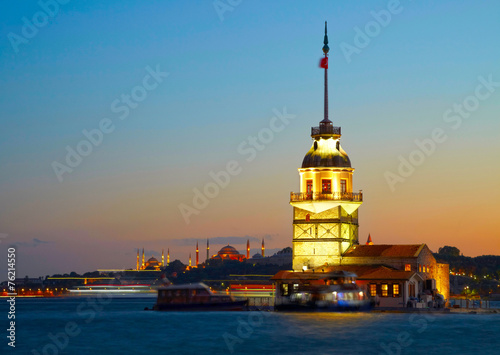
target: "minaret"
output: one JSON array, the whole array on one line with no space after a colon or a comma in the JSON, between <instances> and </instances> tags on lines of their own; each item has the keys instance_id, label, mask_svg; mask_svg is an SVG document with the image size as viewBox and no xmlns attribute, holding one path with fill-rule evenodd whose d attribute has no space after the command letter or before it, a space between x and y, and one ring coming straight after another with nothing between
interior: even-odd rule
<instances>
[{"instance_id":1,"label":"minaret","mask_svg":"<svg viewBox=\"0 0 500 355\"><path fill-rule=\"evenodd\" d=\"M167 250L167 267L169 265L170 261L170 257L169 248Z\"/></svg>"},{"instance_id":2,"label":"minaret","mask_svg":"<svg viewBox=\"0 0 500 355\"><path fill-rule=\"evenodd\" d=\"M190 268L192 264L191 259L191 252L189 255L189 266Z\"/></svg>"},{"instance_id":3,"label":"minaret","mask_svg":"<svg viewBox=\"0 0 500 355\"><path fill-rule=\"evenodd\" d=\"M250 246L249 239L247 239L247 249L246 258L249 259L250 257Z\"/></svg>"},{"instance_id":4,"label":"minaret","mask_svg":"<svg viewBox=\"0 0 500 355\"><path fill-rule=\"evenodd\" d=\"M262 238L262 244L261 249L262 253L262 257L265 257L265 249L264 238Z\"/></svg>"},{"instance_id":5,"label":"minaret","mask_svg":"<svg viewBox=\"0 0 500 355\"><path fill-rule=\"evenodd\" d=\"M324 69L324 116L318 127L311 127L312 146L303 159L302 166L298 169L300 178L300 192L291 192L290 203L294 210L293 225L293 269L297 271L309 268L328 265L339 265L343 254L353 245L358 244L358 209L362 202L362 193L353 193L352 180L353 170L349 157L340 145L341 127L334 127L329 118L328 93L328 61L329 51L326 21L323 51L323 57L320 62L320 67Z\"/></svg>"},{"instance_id":6,"label":"minaret","mask_svg":"<svg viewBox=\"0 0 500 355\"><path fill-rule=\"evenodd\" d=\"M144 249L143 247L142 254L142 264L141 269L145 269L145 260Z\"/></svg>"},{"instance_id":7,"label":"minaret","mask_svg":"<svg viewBox=\"0 0 500 355\"><path fill-rule=\"evenodd\" d=\"M139 266L140 259L139 255L140 251L141 250L137 249L137 265L136 270L139 270L140 264Z\"/></svg>"},{"instance_id":8,"label":"minaret","mask_svg":"<svg viewBox=\"0 0 500 355\"><path fill-rule=\"evenodd\" d=\"M164 260L164 249L162 249L162 267L166 266L165 265Z\"/></svg>"},{"instance_id":9,"label":"minaret","mask_svg":"<svg viewBox=\"0 0 500 355\"><path fill-rule=\"evenodd\" d=\"M194 265L198 266L199 262L199 252L198 243L197 241L196 248L196 264Z\"/></svg>"},{"instance_id":10,"label":"minaret","mask_svg":"<svg viewBox=\"0 0 500 355\"><path fill-rule=\"evenodd\" d=\"M209 240L207 237L207 250L206 261L208 265L209 255Z\"/></svg>"}]
</instances>

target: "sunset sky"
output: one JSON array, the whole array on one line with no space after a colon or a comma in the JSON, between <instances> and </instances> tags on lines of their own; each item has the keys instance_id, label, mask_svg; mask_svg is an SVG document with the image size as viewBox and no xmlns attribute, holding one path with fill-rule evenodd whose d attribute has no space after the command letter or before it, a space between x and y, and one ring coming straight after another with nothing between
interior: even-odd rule
<instances>
[{"instance_id":1,"label":"sunset sky","mask_svg":"<svg viewBox=\"0 0 500 355\"><path fill-rule=\"evenodd\" d=\"M290 192L299 190L298 168L312 143L309 129L323 119L323 71L318 66L323 47L324 21L328 21L330 48L329 79L330 120L342 129L342 144L354 168L354 190L363 190L364 202L359 210L360 242L364 243L370 232L375 244L428 244L433 252L445 245L457 246L465 255L500 254L500 163L500 45L500 3L496 1L249 1L71 1L44 9L35 0L1 6L0 117L0 248L0 270L6 269L6 246L17 245L17 277L135 267L135 250L145 248L148 257L170 247L171 258L185 262L199 240L204 262L206 238L211 238L211 253L230 243L242 253L249 238L254 255L264 237L269 254L292 244L292 208L289 204ZM232 172L226 185L185 221L179 206L193 206L194 189L203 190L217 172L228 170ZM272 137L265 134L280 115L290 118ZM66 162L69 151L80 149L87 155ZM96 144L81 143L98 130L108 133L93 134ZM260 135L266 141L251 149L252 140Z\"/></svg>"}]
</instances>

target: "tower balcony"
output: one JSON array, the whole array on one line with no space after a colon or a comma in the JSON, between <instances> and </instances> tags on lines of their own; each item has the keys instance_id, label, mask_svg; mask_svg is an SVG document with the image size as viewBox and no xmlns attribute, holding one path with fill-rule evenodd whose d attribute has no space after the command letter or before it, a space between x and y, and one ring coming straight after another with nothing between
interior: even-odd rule
<instances>
[{"instance_id":1,"label":"tower balcony","mask_svg":"<svg viewBox=\"0 0 500 355\"><path fill-rule=\"evenodd\" d=\"M311 201L340 201L359 202L363 202L363 195L361 191L359 193L345 192L334 192L330 193L316 192L291 192L290 199L290 203L296 202Z\"/></svg>"},{"instance_id":2,"label":"tower balcony","mask_svg":"<svg viewBox=\"0 0 500 355\"><path fill-rule=\"evenodd\" d=\"M311 127L311 137L329 136L336 138L340 137L341 135L341 127L336 127L331 125L331 123L329 124L320 124L320 126L315 127Z\"/></svg>"}]
</instances>

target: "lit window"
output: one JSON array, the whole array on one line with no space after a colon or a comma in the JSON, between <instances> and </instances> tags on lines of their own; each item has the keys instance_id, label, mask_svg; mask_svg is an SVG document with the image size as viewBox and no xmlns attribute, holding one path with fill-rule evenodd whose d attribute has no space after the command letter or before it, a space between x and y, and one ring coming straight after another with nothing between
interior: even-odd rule
<instances>
[{"instance_id":1,"label":"lit window","mask_svg":"<svg viewBox=\"0 0 500 355\"><path fill-rule=\"evenodd\" d=\"M383 284L381 285L382 297L387 297L388 295L388 284Z\"/></svg>"},{"instance_id":2,"label":"lit window","mask_svg":"<svg viewBox=\"0 0 500 355\"><path fill-rule=\"evenodd\" d=\"M322 182L322 193L331 193L331 180L323 179Z\"/></svg>"},{"instance_id":3,"label":"lit window","mask_svg":"<svg viewBox=\"0 0 500 355\"><path fill-rule=\"evenodd\" d=\"M411 264L406 264L405 267L405 271L411 271Z\"/></svg>"},{"instance_id":4,"label":"lit window","mask_svg":"<svg viewBox=\"0 0 500 355\"><path fill-rule=\"evenodd\" d=\"M377 296L376 295L376 284L370 284L370 295L373 297Z\"/></svg>"},{"instance_id":5,"label":"lit window","mask_svg":"<svg viewBox=\"0 0 500 355\"><path fill-rule=\"evenodd\" d=\"M347 181L345 179L341 179L340 181L341 193L346 193L347 191Z\"/></svg>"},{"instance_id":6,"label":"lit window","mask_svg":"<svg viewBox=\"0 0 500 355\"><path fill-rule=\"evenodd\" d=\"M419 272L422 272L422 265L419 265Z\"/></svg>"},{"instance_id":7,"label":"lit window","mask_svg":"<svg viewBox=\"0 0 500 355\"><path fill-rule=\"evenodd\" d=\"M393 297L399 297L400 295L400 285L398 284L393 284Z\"/></svg>"}]
</instances>

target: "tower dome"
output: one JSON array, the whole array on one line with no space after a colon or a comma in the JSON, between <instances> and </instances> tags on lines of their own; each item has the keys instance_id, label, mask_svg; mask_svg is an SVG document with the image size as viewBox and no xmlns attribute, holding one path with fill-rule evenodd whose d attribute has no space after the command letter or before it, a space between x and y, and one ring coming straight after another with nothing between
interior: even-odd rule
<instances>
[{"instance_id":1,"label":"tower dome","mask_svg":"<svg viewBox=\"0 0 500 355\"><path fill-rule=\"evenodd\" d=\"M329 138L325 139L322 138L315 140L312 146L304 158L302 164L302 168L323 167L351 168L351 162L346 152L342 148L338 139Z\"/></svg>"}]
</instances>

